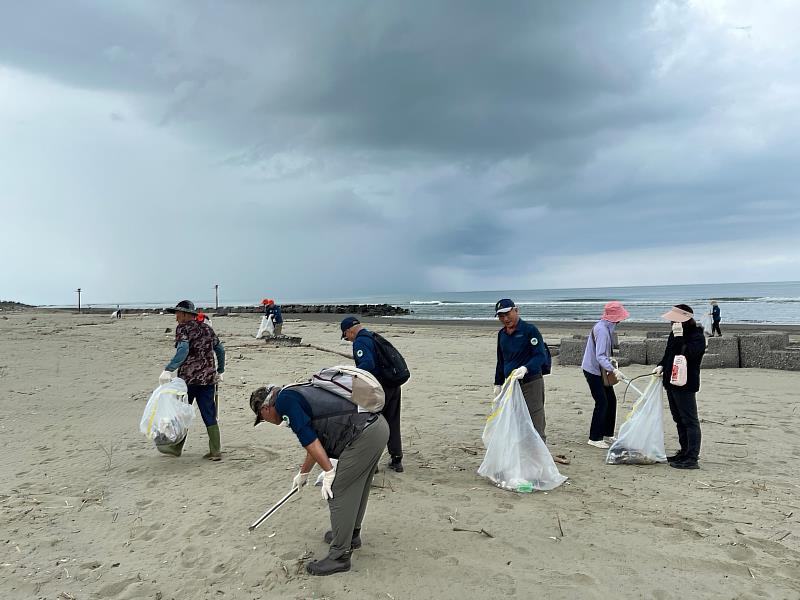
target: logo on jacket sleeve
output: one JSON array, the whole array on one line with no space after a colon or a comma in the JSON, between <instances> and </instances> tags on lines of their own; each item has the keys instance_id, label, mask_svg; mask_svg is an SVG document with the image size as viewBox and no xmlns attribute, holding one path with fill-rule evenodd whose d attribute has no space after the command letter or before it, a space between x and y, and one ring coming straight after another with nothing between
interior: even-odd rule
<instances>
[{"instance_id":1,"label":"logo on jacket sleeve","mask_svg":"<svg viewBox=\"0 0 800 600\"><path fill-rule=\"evenodd\" d=\"M533 337L530 342L532 346L535 346L539 344L538 338L534 337Z\"/></svg>"},{"instance_id":2,"label":"logo on jacket sleeve","mask_svg":"<svg viewBox=\"0 0 800 600\"><path fill-rule=\"evenodd\" d=\"M363 357L364 351L360 349L356 352L356 356L360 358Z\"/></svg>"}]
</instances>

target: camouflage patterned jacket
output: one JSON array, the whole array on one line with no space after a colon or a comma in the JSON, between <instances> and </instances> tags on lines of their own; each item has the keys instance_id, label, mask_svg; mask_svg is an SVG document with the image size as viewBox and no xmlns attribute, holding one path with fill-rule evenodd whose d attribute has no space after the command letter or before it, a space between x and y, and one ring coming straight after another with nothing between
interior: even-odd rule
<instances>
[{"instance_id":1,"label":"camouflage patterned jacket","mask_svg":"<svg viewBox=\"0 0 800 600\"><path fill-rule=\"evenodd\" d=\"M215 374L224 372L225 353L223 344L208 323L191 320L177 326L175 332L175 347L179 350L170 365L175 365L178 369L177 375L189 385L206 385L213 384L215 380ZM183 347L186 353L185 346L189 348L184 360L180 361Z\"/></svg>"}]
</instances>

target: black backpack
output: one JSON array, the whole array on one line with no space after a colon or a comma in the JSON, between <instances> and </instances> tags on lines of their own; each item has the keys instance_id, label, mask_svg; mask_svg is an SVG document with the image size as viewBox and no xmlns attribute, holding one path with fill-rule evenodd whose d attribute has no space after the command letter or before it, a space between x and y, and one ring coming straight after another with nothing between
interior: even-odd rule
<instances>
[{"instance_id":1,"label":"black backpack","mask_svg":"<svg viewBox=\"0 0 800 600\"><path fill-rule=\"evenodd\" d=\"M396 348L387 340L379 334L373 332L369 332L374 342L379 373L376 377L384 387L398 387L405 383L410 377L410 373L405 360Z\"/></svg>"},{"instance_id":2,"label":"black backpack","mask_svg":"<svg viewBox=\"0 0 800 600\"><path fill-rule=\"evenodd\" d=\"M545 352L547 358L546 362L542 366L542 375L547 375L551 374L552 362L552 358L548 345L543 341Z\"/></svg>"}]
</instances>

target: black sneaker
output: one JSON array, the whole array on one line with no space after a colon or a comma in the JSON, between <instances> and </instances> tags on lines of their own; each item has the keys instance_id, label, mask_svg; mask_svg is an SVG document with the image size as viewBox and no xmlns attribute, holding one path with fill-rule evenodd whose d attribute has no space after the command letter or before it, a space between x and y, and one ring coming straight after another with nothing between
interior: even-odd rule
<instances>
[{"instance_id":1,"label":"black sneaker","mask_svg":"<svg viewBox=\"0 0 800 600\"><path fill-rule=\"evenodd\" d=\"M687 459L685 460L675 461L668 463L671 467L679 469L699 469L698 461L692 460Z\"/></svg>"},{"instance_id":2,"label":"black sneaker","mask_svg":"<svg viewBox=\"0 0 800 600\"><path fill-rule=\"evenodd\" d=\"M667 461L670 463L684 460L684 456L685 456L683 451L679 451L675 454L667 457Z\"/></svg>"},{"instance_id":3,"label":"black sneaker","mask_svg":"<svg viewBox=\"0 0 800 600\"><path fill-rule=\"evenodd\" d=\"M388 465L387 464L388 468L400 473L404 472L404 468L402 464L402 458L393 457Z\"/></svg>"},{"instance_id":4,"label":"black sneaker","mask_svg":"<svg viewBox=\"0 0 800 600\"><path fill-rule=\"evenodd\" d=\"M330 558L329 556L323 559L314 561L306 565L306 570L310 575L323 576L341 572L349 571L351 567L350 553L348 552L337 558Z\"/></svg>"},{"instance_id":5,"label":"black sneaker","mask_svg":"<svg viewBox=\"0 0 800 600\"><path fill-rule=\"evenodd\" d=\"M361 549L362 543L360 536L360 530L354 530L353 535L351 541L351 550ZM333 540L333 532L330 530L324 534L324 539L325 543L330 544Z\"/></svg>"}]
</instances>

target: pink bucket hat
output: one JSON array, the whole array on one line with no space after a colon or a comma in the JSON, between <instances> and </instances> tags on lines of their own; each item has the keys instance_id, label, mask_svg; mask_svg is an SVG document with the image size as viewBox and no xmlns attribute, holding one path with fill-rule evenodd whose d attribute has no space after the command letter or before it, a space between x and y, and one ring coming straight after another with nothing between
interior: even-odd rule
<instances>
[{"instance_id":1,"label":"pink bucket hat","mask_svg":"<svg viewBox=\"0 0 800 600\"><path fill-rule=\"evenodd\" d=\"M606 304L601 319L616 323L623 321L629 317L629 312L624 307L622 303L618 301L611 301Z\"/></svg>"}]
</instances>

